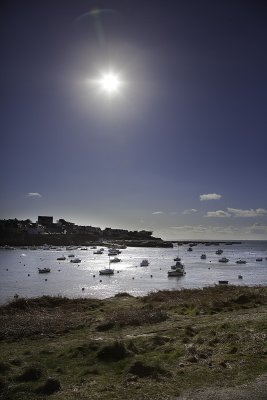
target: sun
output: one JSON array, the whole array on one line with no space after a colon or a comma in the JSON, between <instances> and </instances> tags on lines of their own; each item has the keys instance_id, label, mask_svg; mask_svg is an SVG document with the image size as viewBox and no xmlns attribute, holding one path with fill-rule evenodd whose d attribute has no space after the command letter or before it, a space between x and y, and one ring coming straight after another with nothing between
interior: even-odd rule
<instances>
[{"instance_id":1,"label":"sun","mask_svg":"<svg viewBox=\"0 0 267 400\"><path fill-rule=\"evenodd\" d=\"M108 94L110 94L110 95L118 93L121 87L122 82L121 81L118 75L112 72L107 72L102 75L98 81L98 83L101 89L102 90Z\"/></svg>"}]
</instances>

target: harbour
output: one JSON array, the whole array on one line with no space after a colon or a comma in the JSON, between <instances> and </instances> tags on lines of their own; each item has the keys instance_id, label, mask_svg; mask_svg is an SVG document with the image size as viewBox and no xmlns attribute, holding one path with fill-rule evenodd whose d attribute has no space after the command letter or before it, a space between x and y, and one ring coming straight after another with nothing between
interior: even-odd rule
<instances>
[{"instance_id":1,"label":"harbour","mask_svg":"<svg viewBox=\"0 0 267 400\"><path fill-rule=\"evenodd\" d=\"M212 243L208 246L204 243L196 243L188 253L188 244L179 245L175 242L173 248L126 247L122 249L119 255L120 262L113 264L114 273L100 276L99 271L108 269L110 260L108 247L100 246L96 248L82 246L71 248L52 246L45 249L43 247L1 248L0 253L0 269L1 273L0 294L1 305L11 300L16 296L30 298L46 295L61 296L72 298L82 297L102 299L112 297L119 293L126 292L134 296L143 296L151 292L162 290L170 290L200 288L217 285L221 281L227 281L229 285L243 285L247 286L262 285L267 285L267 241L244 241L233 243L230 247L228 243ZM175 263L174 259L179 256L186 272L177 276L168 276L168 272ZM230 261L226 263L219 263L221 256L216 253L219 247L222 251L222 255ZM148 260L148 266L139 266L144 259ZM49 268L49 273L39 273L39 270L44 270ZM69 256L73 255L78 262L73 262L73 257ZM239 260L247 261L240 264ZM101 248L102 252L97 253ZM205 254L206 258L201 256Z\"/></svg>"}]
</instances>

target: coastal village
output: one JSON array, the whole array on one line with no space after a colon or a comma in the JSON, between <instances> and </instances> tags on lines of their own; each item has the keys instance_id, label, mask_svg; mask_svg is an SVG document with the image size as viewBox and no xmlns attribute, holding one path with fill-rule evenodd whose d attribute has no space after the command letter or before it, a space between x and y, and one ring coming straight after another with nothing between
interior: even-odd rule
<instances>
[{"instance_id":1,"label":"coastal village","mask_svg":"<svg viewBox=\"0 0 267 400\"><path fill-rule=\"evenodd\" d=\"M172 243L152 236L153 231L140 230L142 231L134 231L123 229L115 229L107 227L103 230L99 227L77 225L64 219L60 219L55 222L53 216L38 216L37 222L33 222L29 219L23 220L14 219L0 220L0 246L11 245L41 245L45 244L54 245L87 245L92 243L96 244L100 244L106 241L120 241L124 242L128 245L136 246L159 247L172 247Z\"/></svg>"}]
</instances>

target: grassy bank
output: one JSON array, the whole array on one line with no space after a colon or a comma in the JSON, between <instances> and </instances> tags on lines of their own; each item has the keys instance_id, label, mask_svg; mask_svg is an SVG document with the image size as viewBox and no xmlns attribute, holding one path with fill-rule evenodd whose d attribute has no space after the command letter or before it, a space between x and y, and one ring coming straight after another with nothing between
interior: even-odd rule
<instances>
[{"instance_id":1,"label":"grassy bank","mask_svg":"<svg viewBox=\"0 0 267 400\"><path fill-rule=\"evenodd\" d=\"M73 300L57 297L43 297L29 300L19 299L0 308L0 395L4 399L35 399L53 395L53 399L104 399L172 399L188 389L204 387L213 385L224 386L241 384L267 372L267 348L266 344L267 320L267 287L224 287L218 286L200 290L162 291L140 298L135 298L123 293L107 300L80 299Z\"/></svg>"}]
</instances>

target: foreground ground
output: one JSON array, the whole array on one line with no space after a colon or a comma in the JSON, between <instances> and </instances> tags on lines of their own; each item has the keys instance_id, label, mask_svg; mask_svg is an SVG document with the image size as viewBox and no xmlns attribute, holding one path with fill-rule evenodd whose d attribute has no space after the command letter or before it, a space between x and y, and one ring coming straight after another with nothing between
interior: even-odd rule
<instances>
[{"instance_id":1,"label":"foreground ground","mask_svg":"<svg viewBox=\"0 0 267 400\"><path fill-rule=\"evenodd\" d=\"M78 299L72 300L55 297L45 297L29 300L20 299L0 308L0 398L8 400L28 400L46 398L70 400L74 399L89 400L129 399L136 400L152 399L181 400L209 399L226 400L267 400L267 287L244 287L218 286L201 290L164 291L137 298L122 294L107 300Z\"/></svg>"}]
</instances>

